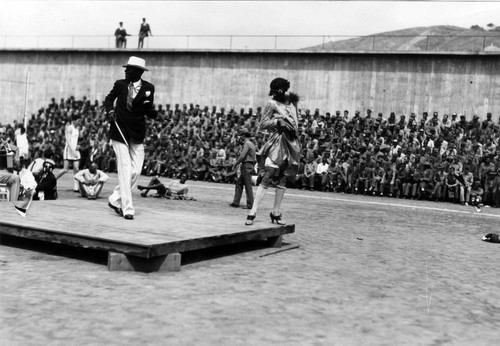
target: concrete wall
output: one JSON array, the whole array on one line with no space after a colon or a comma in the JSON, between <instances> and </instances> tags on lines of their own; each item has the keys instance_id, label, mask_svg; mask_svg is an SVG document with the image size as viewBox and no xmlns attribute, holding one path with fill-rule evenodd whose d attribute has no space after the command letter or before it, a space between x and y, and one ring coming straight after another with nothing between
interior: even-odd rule
<instances>
[{"instance_id":1,"label":"concrete wall","mask_svg":"<svg viewBox=\"0 0 500 346\"><path fill-rule=\"evenodd\" d=\"M102 101L116 79L123 78L123 65L130 55L137 55L146 59L150 72L144 73L144 78L156 84L156 102L163 104L188 103L237 109L262 106L267 98L269 82L278 75L290 80L294 91L302 97L301 108L313 110L318 107L322 112L349 109L352 115L355 109L364 112L369 107L375 112L405 114L437 111L441 113L466 113L469 119L474 112L483 118L487 112L493 112L495 121L500 113L500 55L402 54L365 54L294 52L153 51L73 50L54 51L44 50L0 50L0 122L9 122L15 119L22 119L25 102L26 76L29 70L27 107L29 115L45 105L53 98L66 98L72 95L79 99L86 96L92 100Z\"/></svg>"}]
</instances>

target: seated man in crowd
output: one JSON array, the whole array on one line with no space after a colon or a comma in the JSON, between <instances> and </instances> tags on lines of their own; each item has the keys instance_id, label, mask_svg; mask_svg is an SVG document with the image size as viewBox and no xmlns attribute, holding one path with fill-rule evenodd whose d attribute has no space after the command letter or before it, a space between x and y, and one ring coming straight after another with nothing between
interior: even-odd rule
<instances>
[{"instance_id":1,"label":"seated man in crowd","mask_svg":"<svg viewBox=\"0 0 500 346\"><path fill-rule=\"evenodd\" d=\"M480 181L477 180L473 183L470 196L470 202L472 206L475 206L477 211L480 212L483 205L482 202L482 197L484 192L482 188L481 189Z\"/></svg>"},{"instance_id":2,"label":"seated man in crowd","mask_svg":"<svg viewBox=\"0 0 500 346\"><path fill-rule=\"evenodd\" d=\"M0 183L5 184L9 191L9 200L14 206L16 210L21 216L25 217L30 204L33 198L36 183L32 174L24 168L24 159L20 159L19 154L19 149L15 146L11 144L4 127L0 128L0 153L5 154L0 161Z\"/></svg>"},{"instance_id":3,"label":"seated man in crowd","mask_svg":"<svg viewBox=\"0 0 500 346\"><path fill-rule=\"evenodd\" d=\"M0 162L0 184L5 184L9 191L9 200L12 202L17 202L20 190L20 177L14 173L15 162L19 162L19 153L18 149L14 145L10 144L7 135L5 127L0 127L0 153L2 154ZM10 162L10 158L12 158L12 162Z\"/></svg>"},{"instance_id":4,"label":"seated man in crowd","mask_svg":"<svg viewBox=\"0 0 500 346\"><path fill-rule=\"evenodd\" d=\"M54 167L55 169L55 162L51 159L47 159L44 163L42 175L38 183L36 188L35 193L33 200L53 200L57 199L57 180L53 172Z\"/></svg>"},{"instance_id":5,"label":"seated man in crowd","mask_svg":"<svg viewBox=\"0 0 500 346\"><path fill-rule=\"evenodd\" d=\"M101 191L104 184L109 178L107 174L100 170L95 162L91 162L88 167L88 168L80 171L73 177L79 184L79 190L82 196L90 200L94 200L98 198L98 196Z\"/></svg>"},{"instance_id":6,"label":"seated man in crowd","mask_svg":"<svg viewBox=\"0 0 500 346\"><path fill-rule=\"evenodd\" d=\"M445 178L445 198L448 198L450 202L456 203L459 199L459 191L460 185L455 175L455 167L451 167L450 166L448 175Z\"/></svg>"},{"instance_id":7,"label":"seated man in crowd","mask_svg":"<svg viewBox=\"0 0 500 346\"><path fill-rule=\"evenodd\" d=\"M316 172L317 164L316 160L312 157L308 157L310 158L307 158L307 162L304 167L303 177L302 182L302 187L303 191L307 186L312 192L314 189L315 176Z\"/></svg>"},{"instance_id":8,"label":"seated man in crowd","mask_svg":"<svg viewBox=\"0 0 500 346\"><path fill-rule=\"evenodd\" d=\"M149 183L148 186L138 185L138 189L142 191L141 196L145 198L150 190L156 190L159 197L164 197L170 199L172 196L175 199L189 199L194 200L191 198L187 198L187 194L190 186L186 184L187 178L187 173L182 173L179 181L175 180L167 184L163 184L157 177L153 177Z\"/></svg>"},{"instance_id":9,"label":"seated man in crowd","mask_svg":"<svg viewBox=\"0 0 500 346\"><path fill-rule=\"evenodd\" d=\"M328 173L329 163L327 158L323 157L317 164L316 168L315 177L316 177L320 180L321 184L321 188L322 192L327 190L328 177Z\"/></svg>"},{"instance_id":10,"label":"seated man in crowd","mask_svg":"<svg viewBox=\"0 0 500 346\"><path fill-rule=\"evenodd\" d=\"M500 192L500 168L497 170L493 170L488 172L489 177L488 178L484 188L483 203L490 206L497 207L499 206Z\"/></svg>"}]
</instances>

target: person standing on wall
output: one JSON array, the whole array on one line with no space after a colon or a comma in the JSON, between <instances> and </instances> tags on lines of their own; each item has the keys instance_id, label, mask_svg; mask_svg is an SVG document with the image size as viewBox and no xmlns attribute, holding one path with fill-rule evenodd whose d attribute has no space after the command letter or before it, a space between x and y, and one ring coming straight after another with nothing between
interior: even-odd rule
<instances>
[{"instance_id":1,"label":"person standing on wall","mask_svg":"<svg viewBox=\"0 0 500 346\"><path fill-rule=\"evenodd\" d=\"M235 184L235 192L233 202L229 204L232 207L238 208L240 205L240 201L242 196L243 188L245 188L246 197L247 201L245 209L251 209L254 201L252 186L252 172L257 161L256 158L256 150L255 145L252 140L250 131L246 129L242 129L240 132L240 140L243 144L243 147L239 157L233 165L233 172L239 164L240 166L240 175Z\"/></svg>"},{"instance_id":2,"label":"person standing on wall","mask_svg":"<svg viewBox=\"0 0 500 346\"><path fill-rule=\"evenodd\" d=\"M150 27L148 23L146 23L146 18L143 18L142 21L143 21L141 24L139 33L138 46L139 49L142 49L144 44L144 38L150 36L152 36L152 31L151 33Z\"/></svg>"},{"instance_id":3,"label":"person standing on wall","mask_svg":"<svg viewBox=\"0 0 500 346\"><path fill-rule=\"evenodd\" d=\"M103 108L110 124L109 135L113 149L116 155L119 184L114 189L108 200L108 206L121 216L128 220L133 220L135 212L132 199L132 191L135 186L140 175L144 160L144 147L143 143L146 131L146 116L155 120L159 114L154 107L154 97L155 89L154 85L142 79L142 75L147 69L144 59L132 55L125 66L125 79L117 80L109 94L105 98Z\"/></svg>"},{"instance_id":4,"label":"person standing on wall","mask_svg":"<svg viewBox=\"0 0 500 346\"><path fill-rule=\"evenodd\" d=\"M115 30L115 34L116 48L126 48L126 45L127 41L126 36L130 36L130 34L128 34L126 30L123 26L123 22L119 22L119 27Z\"/></svg>"}]
</instances>

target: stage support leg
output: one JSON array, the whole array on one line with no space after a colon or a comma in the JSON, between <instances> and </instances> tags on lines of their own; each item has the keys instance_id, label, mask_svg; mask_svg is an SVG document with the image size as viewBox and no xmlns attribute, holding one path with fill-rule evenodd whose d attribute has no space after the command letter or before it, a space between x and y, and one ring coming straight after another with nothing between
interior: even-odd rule
<instances>
[{"instance_id":1,"label":"stage support leg","mask_svg":"<svg viewBox=\"0 0 500 346\"><path fill-rule=\"evenodd\" d=\"M108 270L113 271L130 271L153 272L159 272L180 271L181 265L181 253L172 253L165 256L159 256L147 259L118 253L110 252L108 254Z\"/></svg>"},{"instance_id":2,"label":"stage support leg","mask_svg":"<svg viewBox=\"0 0 500 346\"><path fill-rule=\"evenodd\" d=\"M279 248L282 246L282 235L274 237L269 237L267 238L267 242L270 247Z\"/></svg>"}]
</instances>

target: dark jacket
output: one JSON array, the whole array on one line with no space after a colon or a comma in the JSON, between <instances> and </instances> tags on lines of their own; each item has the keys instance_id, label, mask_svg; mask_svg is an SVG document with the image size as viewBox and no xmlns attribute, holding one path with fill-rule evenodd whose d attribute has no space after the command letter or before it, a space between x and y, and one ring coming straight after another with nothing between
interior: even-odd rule
<instances>
[{"instance_id":1,"label":"dark jacket","mask_svg":"<svg viewBox=\"0 0 500 346\"><path fill-rule=\"evenodd\" d=\"M157 112L154 108L154 85L144 80L141 81L141 87L133 101L131 111L127 110L128 81L124 79L115 81L113 88L104 100L104 106L108 114L113 108L115 99L117 104L114 106L116 121L128 143L132 142L137 144L142 143L145 137L146 129L146 124L145 115L155 120L157 117ZM124 141L114 122L112 121L109 134L110 139L124 143Z\"/></svg>"},{"instance_id":2,"label":"dark jacket","mask_svg":"<svg viewBox=\"0 0 500 346\"><path fill-rule=\"evenodd\" d=\"M57 199L57 180L53 173L51 172L46 175L42 176L42 177L36 188L34 197L32 198L35 200L39 200L39 192L44 192L44 200L53 200Z\"/></svg>"}]
</instances>

